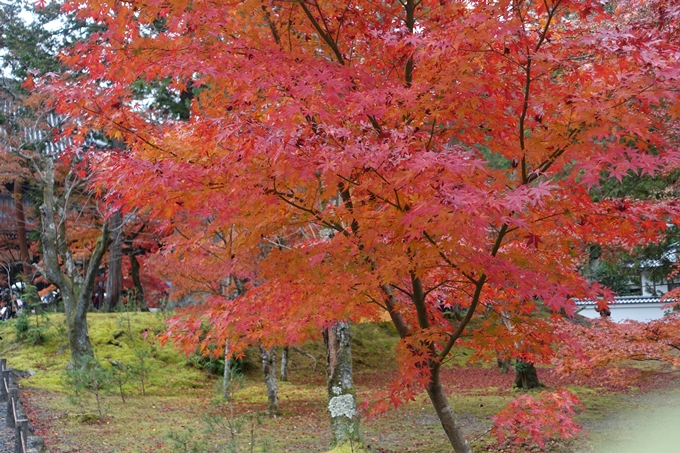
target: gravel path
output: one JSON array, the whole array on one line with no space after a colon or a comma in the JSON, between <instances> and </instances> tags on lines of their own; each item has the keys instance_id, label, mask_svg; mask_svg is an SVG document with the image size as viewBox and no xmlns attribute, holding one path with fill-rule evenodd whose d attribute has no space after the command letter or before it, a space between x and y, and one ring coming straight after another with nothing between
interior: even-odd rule
<instances>
[{"instance_id":1,"label":"gravel path","mask_svg":"<svg viewBox=\"0 0 680 453\"><path fill-rule=\"evenodd\" d=\"M676 388L630 397L631 409L610 415L586 428L590 433L591 444L582 449L577 453L638 453L642 452L659 453L680 453L680 429L678 429L678 420L680 420L680 389Z\"/></svg>"},{"instance_id":2,"label":"gravel path","mask_svg":"<svg viewBox=\"0 0 680 453\"><path fill-rule=\"evenodd\" d=\"M5 417L5 405L0 403L0 453L14 453L14 430L6 426Z\"/></svg>"}]
</instances>

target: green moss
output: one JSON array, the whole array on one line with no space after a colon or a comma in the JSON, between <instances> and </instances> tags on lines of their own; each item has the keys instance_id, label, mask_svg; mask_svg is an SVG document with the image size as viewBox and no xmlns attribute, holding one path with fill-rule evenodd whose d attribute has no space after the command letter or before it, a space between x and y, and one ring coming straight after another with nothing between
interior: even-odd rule
<instances>
[{"instance_id":1,"label":"green moss","mask_svg":"<svg viewBox=\"0 0 680 453\"><path fill-rule=\"evenodd\" d=\"M368 450L363 449L356 445L347 444L343 444L343 445L335 447L335 448L327 452L328 453L364 453Z\"/></svg>"},{"instance_id":2,"label":"green moss","mask_svg":"<svg viewBox=\"0 0 680 453\"><path fill-rule=\"evenodd\" d=\"M167 394L210 384L202 371L186 366L186 357L169 345L161 346L152 342L154 333L146 334L148 332L158 331L163 328L162 319L152 313L89 313L88 318L88 331L98 360L105 364L110 360L130 364L138 362L134 350L147 349L150 353L148 364L151 370L147 387L150 394ZM5 322L0 329L0 356L7 358L9 366L17 370L26 371L31 370L37 373L22 380L23 386L54 391L62 391L61 376L70 359L68 348L68 339L64 329L65 319L63 314L50 314L51 327L49 331L49 338L40 347L17 343L13 328L14 321Z\"/></svg>"},{"instance_id":3,"label":"green moss","mask_svg":"<svg viewBox=\"0 0 680 453\"><path fill-rule=\"evenodd\" d=\"M384 322L380 323L366 323L351 325L353 362L359 371L363 368L370 372L376 369L388 370L396 367L396 363L394 357L394 350L399 340L396 331L391 323ZM324 355L326 351L322 351Z\"/></svg>"}]
</instances>

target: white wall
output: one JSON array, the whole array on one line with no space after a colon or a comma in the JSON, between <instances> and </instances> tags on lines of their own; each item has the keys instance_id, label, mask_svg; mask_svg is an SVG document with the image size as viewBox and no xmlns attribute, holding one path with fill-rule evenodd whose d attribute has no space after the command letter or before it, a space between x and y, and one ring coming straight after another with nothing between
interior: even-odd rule
<instances>
[{"instance_id":1,"label":"white wall","mask_svg":"<svg viewBox=\"0 0 680 453\"><path fill-rule=\"evenodd\" d=\"M611 319L616 322L628 319L639 321L648 321L662 318L664 314L664 310L660 309L665 303L653 303L635 304L632 303L628 304L610 304L609 309L611 312ZM588 306L577 313L583 316L592 319L601 317L599 313L595 311L595 306Z\"/></svg>"}]
</instances>

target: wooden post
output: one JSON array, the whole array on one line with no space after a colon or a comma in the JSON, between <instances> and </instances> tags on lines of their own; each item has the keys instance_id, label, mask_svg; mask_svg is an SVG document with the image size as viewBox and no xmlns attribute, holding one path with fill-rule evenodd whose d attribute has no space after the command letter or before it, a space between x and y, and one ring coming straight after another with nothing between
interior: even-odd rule
<instances>
[{"instance_id":1,"label":"wooden post","mask_svg":"<svg viewBox=\"0 0 680 453\"><path fill-rule=\"evenodd\" d=\"M28 428L28 420L24 418L16 421L15 434L15 453L24 453L24 448L28 447L27 446Z\"/></svg>"},{"instance_id":2,"label":"wooden post","mask_svg":"<svg viewBox=\"0 0 680 453\"><path fill-rule=\"evenodd\" d=\"M17 387L10 387L8 397L6 417L6 426L9 428L15 428L15 414L14 410L15 406L19 404L19 391Z\"/></svg>"},{"instance_id":3,"label":"wooden post","mask_svg":"<svg viewBox=\"0 0 680 453\"><path fill-rule=\"evenodd\" d=\"M4 358L0 358L0 371L4 371L6 367L6 359Z\"/></svg>"},{"instance_id":4,"label":"wooden post","mask_svg":"<svg viewBox=\"0 0 680 453\"><path fill-rule=\"evenodd\" d=\"M8 396L9 380L9 371L3 368L0 372L0 402L4 402L8 401L7 396Z\"/></svg>"},{"instance_id":5,"label":"wooden post","mask_svg":"<svg viewBox=\"0 0 680 453\"><path fill-rule=\"evenodd\" d=\"M13 378L12 374L13 368L9 367L5 367L7 368L2 372L3 377L6 379L7 384L7 388L13 386Z\"/></svg>"}]
</instances>

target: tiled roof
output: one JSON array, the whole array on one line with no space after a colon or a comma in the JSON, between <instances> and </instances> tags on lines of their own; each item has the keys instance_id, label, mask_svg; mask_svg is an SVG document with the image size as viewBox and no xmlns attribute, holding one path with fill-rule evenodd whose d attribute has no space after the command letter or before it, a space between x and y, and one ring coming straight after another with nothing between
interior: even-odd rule
<instances>
[{"instance_id":1,"label":"tiled roof","mask_svg":"<svg viewBox=\"0 0 680 453\"><path fill-rule=\"evenodd\" d=\"M618 296L614 298L613 305L630 304L657 304L662 302L660 297L646 296ZM577 305L582 306L594 305L597 303L592 300L577 300L576 303ZM669 303L673 301L669 300L668 301L664 301L664 303Z\"/></svg>"}]
</instances>

